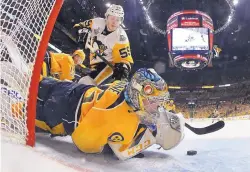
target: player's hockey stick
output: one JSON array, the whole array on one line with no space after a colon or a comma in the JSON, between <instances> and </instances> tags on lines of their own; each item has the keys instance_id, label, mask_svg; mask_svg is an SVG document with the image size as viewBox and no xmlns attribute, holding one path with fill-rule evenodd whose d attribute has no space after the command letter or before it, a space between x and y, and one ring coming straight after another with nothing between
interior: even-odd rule
<instances>
[{"instance_id":1,"label":"player's hockey stick","mask_svg":"<svg viewBox=\"0 0 250 172\"><path fill-rule=\"evenodd\" d=\"M198 135L201 135L211 133L219 130L223 128L225 125L224 121L219 121L206 127L201 128L197 128L193 127L186 123L185 124L186 127L193 132Z\"/></svg>"},{"instance_id":2,"label":"player's hockey stick","mask_svg":"<svg viewBox=\"0 0 250 172\"><path fill-rule=\"evenodd\" d=\"M113 69L114 69L114 66L107 60L97 51L93 50L95 49L89 44L91 43L86 42L85 46L93 53L94 53L105 63L110 67ZM80 35L78 31L77 33L78 37L78 42L77 40L78 43L78 47L80 43ZM88 30L85 34L83 38L81 39L85 39L85 38L90 32L90 30Z\"/></svg>"}]
</instances>

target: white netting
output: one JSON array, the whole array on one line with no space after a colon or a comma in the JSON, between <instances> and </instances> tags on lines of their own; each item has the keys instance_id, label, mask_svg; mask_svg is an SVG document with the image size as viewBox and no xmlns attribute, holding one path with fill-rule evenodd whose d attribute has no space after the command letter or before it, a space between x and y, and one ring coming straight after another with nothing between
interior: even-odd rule
<instances>
[{"instance_id":1,"label":"white netting","mask_svg":"<svg viewBox=\"0 0 250 172\"><path fill-rule=\"evenodd\" d=\"M0 0L0 70L1 82L0 86L1 90L0 104L1 124L1 130L10 133L11 137L17 141L17 142L25 144L28 135L28 131L26 122L27 114L26 110L29 93L29 88L33 69L41 36L42 38L44 29L56 0Z\"/></svg>"}]
</instances>

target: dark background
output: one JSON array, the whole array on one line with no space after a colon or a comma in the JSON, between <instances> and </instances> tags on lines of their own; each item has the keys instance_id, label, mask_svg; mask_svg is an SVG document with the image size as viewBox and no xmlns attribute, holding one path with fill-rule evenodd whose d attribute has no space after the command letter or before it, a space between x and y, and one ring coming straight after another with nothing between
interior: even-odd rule
<instances>
[{"instance_id":1,"label":"dark background","mask_svg":"<svg viewBox=\"0 0 250 172\"><path fill-rule=\"evenodd\" d=\"M170 86L185 86L189 93L185 94L184 99L191 96L198 97L194 92L196 86L203 85L235 84L230 87L230 91L223 92L220 88L207 90L202 89L204 98L219 97L225 97L243 96L234 90L244 90L244 96L249 96L250 85L248 81L250 78L250 0L239 0L238 5L233 5L233 0L227 0L231 2L232 9L230 10L228 3L224 0L65 0L61 10L51 37L50 43L54 45L64 52L69 53L78 46L75 42L74 30L72 28L75 23L96 17L104 17L107 8L105 3L115 3L123 6L125 13L124 25L130 41L132 53L135 63L133 71L141 67L151 67L155 68ZM215 30L219 29L226 23L231 12L234 11L231 23L220 32L216 34L214 44L218 45L222 50L219 58L213 59L213 67L195 71L181 71L178 69L168 67L168 50L167 41L165 35L159 33L149 25L140 1L147 7L151 3L148 13L155 26L162 30L166 30L166 23L171 14L181 10L196 9L207 13L213 19ZM229 87L224 89L229 90Z\"/></svg>"}]
</instances>

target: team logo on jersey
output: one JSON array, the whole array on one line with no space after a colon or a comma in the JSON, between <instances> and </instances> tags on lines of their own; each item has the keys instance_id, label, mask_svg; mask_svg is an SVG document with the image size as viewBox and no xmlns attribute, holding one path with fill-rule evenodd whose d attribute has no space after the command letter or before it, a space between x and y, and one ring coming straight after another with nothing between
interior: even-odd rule
<instances>
[{"instance_id":1,"label":"team logo on jersey","mask_svg":"<svg viewBox=\"0 0 250 172\"><path fill-rule=\"evenodd\" d=\"M104 56L103 52L104 54L104 51L108 49L108 47L100 41L98 40L97 39L96 37L95 42L96 43L98 47L99 53L103 54Z\"/></svg>"},{"instance_id":2,"label":"team logo on jersey","mask_svg":"<svg viewBox=\"0 0 250 172\"><path fill-rule=\"evenodd\" d=\"M114 142L120 142L124 140L124 137L118 132L113 133L110 137L109 135L108 139L109 141Z\"/></svg>"}]
</instances>

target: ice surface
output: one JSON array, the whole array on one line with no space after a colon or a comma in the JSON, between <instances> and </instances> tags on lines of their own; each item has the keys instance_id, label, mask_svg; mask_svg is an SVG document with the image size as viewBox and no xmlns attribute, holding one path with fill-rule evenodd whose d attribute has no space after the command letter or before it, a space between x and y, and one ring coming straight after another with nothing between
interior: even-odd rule
<instances>
[{"instance_id":1,"label":"ice surface","mask_svg":"<svg viewBox=\"0 0 250 172\"><path fill-rule=\"evenodd\" d=\"M169 151L159 150L157 145L152 146L148 150L144 152L145 158L139 159L135 158L125 161L120 161L110 154L102 154L88 155L78 151L71 141L71 137L56 137L52 139L47 136L49 135L39 134L37 136L36 148L31 148L14 144L1 140L1 171L6 172L44 172L95 171L105 172L130 171L156 172L161 171L168 172L250 172L250 120L238 120L236 121L226 121L225 127L221 130L217 132L200 136L194 134L187 129L186 130L186 136L182 143L175 148ZM196 127L205 126L212 123L209 121L204 121L202 122L190 122L191 125ZM194 156L187 156L186 153L189 150L196 150L199 152Z\"/></svg>"}]
</instances>

